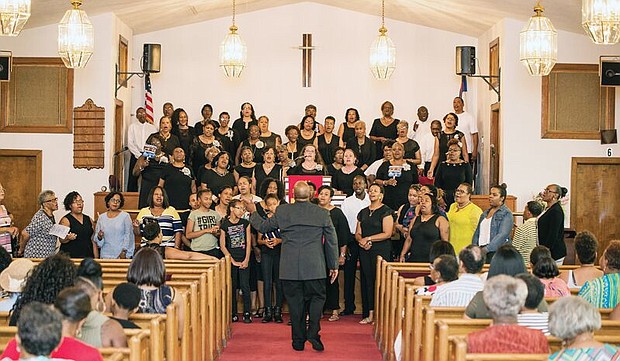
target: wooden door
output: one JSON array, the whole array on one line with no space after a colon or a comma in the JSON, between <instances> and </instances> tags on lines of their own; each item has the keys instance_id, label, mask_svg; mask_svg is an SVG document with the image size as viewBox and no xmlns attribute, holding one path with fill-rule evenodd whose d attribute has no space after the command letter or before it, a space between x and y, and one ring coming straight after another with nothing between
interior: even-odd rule
<instances>
[{"instance_id":1,"label":"wooden door","mask_svg":"<svg viewBox=\"0 0 620 361\"><path fill-rule=\"evenodd\" d=\"M114 141L113 175L114 175L117 183L113 185L111 181L110 187L114 190L121 191L124 184L124 155L125 155L123 142L124 128L123 110L124 108L122 100L115 99L115 118Z\"/></svg>"},{"instance_id":2,"label":"wooden door","mask_svg":"<svg viewBox=\"0 0 620 361\"><path fill-rule=\"evenodd\" d=\"M620 224L617 219L620 214L620 158L591 158L573 157L571 170L570 207L570 214L571 228L578 232L589 229L597 238L599 243L599 257L610 241L620 239Z\"/></svg>"},{"instance_id":3,"label":"wooden door","mask_svg":"<svg viewBox=\"0 0 620 361\"><path fill-rule=\"evenodd\" d=\"M500 107L499 103L495 103L491 105L490 134L490 138L489 143L490 153L489 176L489 187L499 184L499 176L500 152L500 139L499 135Z\"/></svg>"},{"instance_id":4,"label":"wooden door","mask_svg":"<svg viewBox=\"0 0 620 361\"><path fill-rule=\"evenodd\" d=\"M16 225L21 231L30 221L35 212L39 209L38 196L42 189L42 151L38 150L20 150L0 149L0 169L2 169L0 176L0 181L5 189L5 198L4 203L8 211L13 214Z\"/></svg>"}]
</instances>

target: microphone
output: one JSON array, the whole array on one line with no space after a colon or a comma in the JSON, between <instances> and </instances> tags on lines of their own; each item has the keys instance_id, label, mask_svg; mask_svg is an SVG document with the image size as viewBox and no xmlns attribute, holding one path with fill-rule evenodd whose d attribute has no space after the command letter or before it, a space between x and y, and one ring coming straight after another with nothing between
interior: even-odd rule
<instances>
[{"instance_id":1,"label":"microphone","mask_svg":"<svg viewBox=\"0 0 620 361\"><path fill-rule=\"evenodd\" d=\"M116 156L128 150L128 147L126 146L122 147L121 149L114 153L114 156Z\"/></svg>"}]
</instances>

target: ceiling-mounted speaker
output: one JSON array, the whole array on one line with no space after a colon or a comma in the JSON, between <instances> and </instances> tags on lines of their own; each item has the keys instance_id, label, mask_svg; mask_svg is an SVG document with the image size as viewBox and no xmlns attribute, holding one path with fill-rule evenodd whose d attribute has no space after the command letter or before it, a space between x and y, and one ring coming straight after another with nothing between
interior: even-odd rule
<instances>
[{"instance_id":1,"label":"ceiling-mounted speaker","mask_svg":"<svg viewBox=\"0 0 620 361\"><path fill-rule=\"evenodd\" d=\"M156 73L160 72L161 60L161 44L144 44L143 48L142 71L146 73Z\"/></svg>"},{"instance_id":2,"label":"ceiling-mounted speaker","mask_svg":"<svg viewBox=\"0 0 620 361\"><path fill-rule=\"evenodd\" d=\"M475 46L456 46L456 75L473 75L476 73L475 68Z\"/></svg>"},{"instance_id":3,"label":"ceiling-mounted speaker","mask_svg":"<svg viewBox=\"0 0 620 361\"><path fill-rule=\"evenodd\" d=\"M0 82L6 82L10 81L11 68L12 58L12 54L10 53L0 53Z\"/></svg>"}]
</instances>

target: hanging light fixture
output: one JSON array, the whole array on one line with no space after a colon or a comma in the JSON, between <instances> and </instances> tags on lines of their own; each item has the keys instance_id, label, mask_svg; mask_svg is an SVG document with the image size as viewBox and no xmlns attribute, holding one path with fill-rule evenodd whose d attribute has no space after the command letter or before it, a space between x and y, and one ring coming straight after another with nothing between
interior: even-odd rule
<instances>
[{"instance_id":1,"label":"hanging light fixture","mask_svg":"<svg viewBox=\"0 0 620 361\"><path fill-rule=\"evenodd\" d=\"M232 24L229 29L230 31L223 40L220 46L220 65L226 77L231 77L235 78L240 76L246 65L247 55L247 47L237 32L238 28L235 24L236 6L235 0L233 0L233 11Z\"/></svg>"},{"instance_id":2,"label":"hanging light fixture","mask_svg":"<svg viewBox=\"0 0 620 361\"><path fill-rule=\"evenodd\" d=\"M83 3L79 0L71 0L71 4L73 5L73 9L67 11L61 20L58 26L58 52L66 67L71 68L84 68L94 52L94 29L85 12L78 7Z\"/></svg>"},{"instance_id":3,"label":"hanging light fixture","mask_svg":"<svg viewBox=\"0 0 620 361\"><path fill-rule=\"evenodd\" d=\"M382 7L381 14L382 22L381 27L379 30L379 35L372 44L370 48L370 55L369 59L370 65L370 70L376 79L389 79L394 71L396 66L396 49L392 40L386 35L387 29L384 25L384 0L382 0Z\"/></svg>"},{"instance_id":4,"label":"hanging light fixture","mask_svg":"<svg viewBox=\"0 0 620 361\"><path fill-rule=\"evenodd\" d=\"M520 34L520 60L527 69L531 76L544 76L549 74L557 60L557 32L549 19L543 15L544 9L538 1L534 9L535 14L531 17L526 25L522 30Z\"/></svg>"},{"instance_id":5,"label":"hanging light fixture","mask_svg":"<svg viewBox=\"0 0 620 361\"><path fill-rule=\"evenodd\" d=\"M0 35L5 36L18 36L31 14L31 0L0 0Z\"/></svg>"},{"instance_id":6,"label":"hanging light fixture","mask_svg":"<svg viewBox=\"0 0 620 361\"><path fill-rule=\"evenodd\" d=\"M586 32L590 37L594 43L609 45L616 44L620 39L620 0L582 0L582 25Z\"/></svg>"}]
</instances>

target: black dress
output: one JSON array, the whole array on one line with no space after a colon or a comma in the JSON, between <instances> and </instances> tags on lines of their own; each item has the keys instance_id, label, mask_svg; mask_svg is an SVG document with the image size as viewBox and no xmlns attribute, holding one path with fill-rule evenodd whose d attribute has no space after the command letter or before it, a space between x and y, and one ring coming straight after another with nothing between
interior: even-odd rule
<instances>
[{"instance_id":1,"label":"black dress","mask_svg":"<svg viewBox=\"0 0 620 361\"><path fill-rule=\"evenodd\" d=\"M281 139L280 135L277 134L272 132L270 136L266 137L260 136L259 139L264 142L265 146L270 146L275 148L276 144L276 139L280 138Z\"/></svg>"},{"instance_id":2,"label":"black dress","mask_svg":"<svg viewBox=\"0 0 620 361\"><path fill-rule=\"evenodd\" d=\"M179 138L175 135L171 133L169 137L165 139L157 132L151 134L147 139L146 143L150 144L150 140L154 137L157 137L160 141L162 146L162 150L167 156L171 156L175 148L179 147L180 143Z\"/></svg>"},{"instance_id":3,"label":"black dress","mask_svg":"<svg viewBox=\"0 0 620 361\"><path fill-rule=\"evenodd\" d=\"M439 228L435 224L437 219L441 215L436 214L423 223L420 216L416 217L410 231L410 235L412 239L412 243L410 249L411 254L408 261L411 262L425 263L434 261L430 259L429 261L431 245L436 241L441 239Z\"/></svg>"},{"instance_id":4,"label":"black dress","mask_svg":"<svg viewBox=\"0 0 620 361\"><path fill-rule=\"evenodd\" d=\"M207 188L211 190L214 195L219 196L220 191L223 187L227 185L233 187L235 186L235 182L234 175L230 172L226 172L226 175L221 175L212 169L208 169L202 174L201 183L206 184Z\"/></svg>"},{"instance_id":5,"label":"black dress","mask_svg":"<svg viewBox=\"0 0 620 361\"><path fill-rule=\"evenodd\" d=\"M298 148L299 149L301 150L305 145L309 144L313 144L316 137L317 136L315 132L313 132L312 138L308 139L302 137L301 132L297 140Z\"/></svg>"},{"instance_id":6,"label":"black dress","mask_svg":"<svg viewBox=\"0 0 620 361\"><path fill-rule=\"evenodd\" d=\"M439 162L444 162L447 158L446 154L448 150L448 142L452 139L456 139L462 142L464 138L464 134L458 130L454 132L456 133L447 134L442 130L439 137Z\"/></svg>"},{"instance_id":7,"label":"black dress","mask_svg":"<svg viewBox=\"0 0 620 361\"><path fill-rule=\"evenodd\" d=\"M320 154L326 164L330 164L334 161L334 157L337 149L339 145L340 138L336 135L332 135L330 143L327 143L326 139L325 134L317 136L318 150Z\"/></svg>"},{"instance_id":8,"label":"black dress","mask_svg":"<svg viewBox=\"0 0 620 361\"><path fill-rule=\"evenodd\" d=\"M242 118L237 118L234 122L232 127L237 133L241 142L247 139L248 139L249 135L248 131L250 126L254 125L258 125L258 123L256 119L252 119L249 123L245 123Z\"/></svg>"},{"instance_id":9,"label":"black dress","mask_svg":"<svg viewBox=\"0 0 620 361\"><path fill-rule=\"evenodd\" d=\"M196 135L193 127L189 126L188 125L188 129L183 129L177 128L173 129L173 134L176 135L179 141L180 145L184 150L186 157L185 162L189 165L190 153L190 148Z\"/></svg>"},{"instance_id":10,"label":"black dress","mask_svg":"<svg viewBox=\"0 0 620 361\"><path fill-rule=\"evenodd\" d=\"M357 152L358 158L358 164L360 167L365 164L365 165L369 166L377 159L376 154L376 149L374 143L367 137L365 137L365 142L361 145L358 143L357 138L353 138L350 142L347 143L347 149L351 149Z\"/></svg>"},{"instance_id":11,"label":"black dress","mask_svg":"<svg viewBox=\"0 0 620 361\"><path fill-rule=\"evenodd\" d=\"M286 147L288 153L289 159L291 159L293 161L300 155L300 151L302 147L300 146L299 139L296 144L296 147L294 151L290 151L288 147L288 142L284 144Z\"/></svg>"},{"instance_id":12,"label":"black dress","mask_svg":"<svg viewBox=\"0 0 620 361\"><path fill-rule=\"evenodd\" d=\"M242 147L246 147L246 146L251 148L253 155L253 161L257 163L262 163L263 161L263 151L265 148L264 142L262 147L260 148L257 147L258 142L255 144L251 144L248 138L247 140L245 140L241 143L240 148ZM241 153L239 156L240 160L241 158Z\"/></svg>"},{"instance_id":13,"label":"black dress","mask_svg":"<svg viewBox=\"0 0 620 361\"><path fill-rule=\"evenodd\" d=\"M355 141L355 128L353 127L349 127L347 122L346 124L346 121L343 125L344 129L342 137L343 142L348 146L347 144L353 141Z\"/></svg>"},{"instance_id":14,"label":"black dress","mask_svg":"<svg viewBox=\"0 0 620 361\"><path fill-rule=\"evenodd\" d=\"M336 170L332 177L331 186L335 189L339 190L346 194L347 196L351 196L353 193L353 188L352 186L354 177L358 175L364 175L364 172L357 166L352 172L348 174L344 173L343 168Z\"/></svg>"},{"instance_id":15,"label":"black dress","mask_svg":"<svg viewBox=\"0 0 620 361\"><path fill-rule=\"evenodd\" d=\"M205 143L201 140L199 136L196 136L193 141L189 151L190 159L190 163L185 164L191 164L193 171L195 175L199 173L201 168L206 164L207 160L205 152L209 148L215 145L215 140L211 143Z\"/></svg>"},{"instance_id":16,"label":"black dress","mask_svg":"<svg viewBox=\"0 0 620 361\"><path fill-rule=\"evenodd\" d=\"M279 164L275 164L269 173L266 173L264 169L263 164L257 164L254 168L254 177L256 181L256 192L259 193L263 182L267 177L272 178L282 182L282 166Z\"/></svg>"},{"instance_id":17,"label":"black dress","mask_svg":"<svg viewBox=\"0 0 620 361\"><path fill-rule=\"evenodd\" d=\"M404 143L402 144L404 148L404 158L407 159L416 159L416 152L421 149L419 145L415 140L409 139Z\"/></svg>"},{"instance_id":18,"label":"black dress","mask_svg":"<svg viewBox=\"0 0 620 361\"><path fill-rule=\"evenodd\" d=\"M388 160L381 165L377 171L376 178L384 181L390 179L395 178L397 182L396 186L384 185L385 193L383 202L391 208L393 209L397 209L402 205L408 202L407 194L408 195L410 185L418 183L418 178L417 167L412 162L407 162L402 166L393 166Z\"/></svg>"},{"instance_id":19,"label":"black dress","mask_svg":"<svg viewBox=\"0 0 620 361\"><path fill-rule=\"evenodd\" d=\"M302 163L299 164L299 165L292 167L287 171L287 175L323 175L326 173L326 169L319 164L317 164L317 168L311 170L309 170L303 167ZM320 169L316 169L318 168L322 168Z\"/></svg>"},{"instance_id":20,"label":"black dress","mask_svg":"<svg viewBox=\"0 0 620 361\"><path fill-rule=\"evenodd\" d=\"M383 125L380 118L374 119L374 121L369 134L371 136L383 137L394 140L397 136L397 127L399 120L395 119L390 125L386 126ZM379 141L375 142L377 158L383 158L383 143Z\"/></svg>"},{"instance_id":21,"label":"black dress","mask_svg":"<svg viewBox=\"0 0 620 361\"><path fill-rule=\"evenodd\" d=\"M259 165L257 164L254 166L249 168L245 167L241 164L240 164L236 166L235 165L234 170L238 173L239 177L245 176L251 179L256 167Z\"/></svg>"},{"instance_id":22,"label":"black dress","mask_svg":"<svg viewBox=\"0 0 620 361\"><path fill-rule=\"evenodd\" d=\"M233 129L229 127L227 134L221 134L217 128L214 133L214 137L220 142L220 147L223 151L227 151L233 158L236 154L237 149L241 141L237 132Z\"/></svg>"},{"instance_id":23,"label":"black dress","mask_svg":"<svg viewBox=\"0 0 620 361\"><path fill-rule=\"evenodd\" d=\"M83 223L81 223L70 213L64 216L69 221L70 227L70 232L76 234L76 239L65 243L61 243L60 252L63 252L67 254L72 258L88 258L86 257L94 258L92 238L94 232L92 223L90 217L84 214L83 215Z\"/></svg>"},{"instance_id":24,"label":"black dress","mask_svg":"<svg viewBox=\"0 0 620 361\"><path fill-rule=\"evenodd\" d=\"M435 180L434 184L435 186L444 190L444 198L447 205L446 209L449 209L449 207L454 201L455 190L461 183L466 182L472 185L472 170L470 164L465 162L456 164L452 164L445 162L440 163L435 172Z\"/></svg>"},{"instance_id":25,"label":"black dress","mask_svg":"<svg viewBox=\"0 0 620 361\"><path fill-rule=\"evenodd\" d=\"M549 249L554 260L558 260L566 256L566 245L564 241L564 212L559 202L557 202L547 209L538 219L538 234L539 244L545 246Z\"/></svg>"},{"instance_id":26,"label":"black dress","mask_svg":"<svg viewBox=\"0 0 620 361\"><path fill-rule=\"evenodd\" d=\"M180 168L176 167L171 164L169 164L162 170L161 179L165 180L164 187L168 196L170 205L174 207L177 211L190 209L189 202L189 196L192 192L192 187L191 189L192 181L195 179L193 171L188 167L184 166ZM188 212L184 212L188 216Z\"/></svg>"},{"instance_id":27,"label":"black dress","mask_svg":"<svg viewBox=\"0 0 620 361\"><path fill-rule=\"evenodd\" d=\"M193 126L195 135L197 136L203 134L203 130L204 126L203 120L202 120L198 122ZM215 129L219 128L219 126L220 126L218 121L211 119L209 120L215 123Z\"/></svg>"},{"instance_id":28,"label":"black dress","mask_svg":"<svg viewBox=\"0 0 620 361\"><path fill-rule=\"evenodd\" d=\"M340 208L334 206L329 212L338 240L338 248L345 246L351 241L351 236L346 217ZM336 310L340 309L339 300L339 287L338 280L332 283L330 282L329 277L325 280L327 281L326 292L326 300L324 308L327 310Z\"/></svg>"}]
</instances>

